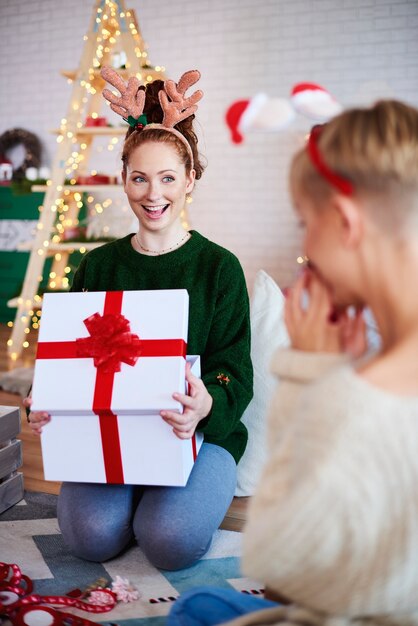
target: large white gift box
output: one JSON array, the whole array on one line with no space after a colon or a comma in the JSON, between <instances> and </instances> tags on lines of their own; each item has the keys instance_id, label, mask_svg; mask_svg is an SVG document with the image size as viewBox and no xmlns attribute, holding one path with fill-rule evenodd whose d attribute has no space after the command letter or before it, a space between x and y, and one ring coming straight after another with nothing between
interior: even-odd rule
<instances>
[{"instance_id":1,"label":"large white gift box","mask_svg":"<svg viewBox=\"0 0 418 626\"><path fill-rule=\"evenodd\" d=\"M188 295L186 290L160 290L156 291L96 292L45 294L32 393L32 411L45 410L51 414L52 420L44 429L41 437L45 479L63 481L185 486L202 441L202 436L198 433L190 440L179 440L158 413L163 409L181 411L183 406L172 398L174 391L184 393L188 316ZM200 376L200 357L190 357L193 372Z\"/></svg>"}]
</instances>

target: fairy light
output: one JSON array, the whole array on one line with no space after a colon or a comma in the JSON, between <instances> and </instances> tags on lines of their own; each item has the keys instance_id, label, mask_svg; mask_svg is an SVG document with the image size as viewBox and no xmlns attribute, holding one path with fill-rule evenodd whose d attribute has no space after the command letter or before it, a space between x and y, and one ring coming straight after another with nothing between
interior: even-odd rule
<instances>
[{"instance_id":1,"label":"fairy light","mask_svg":"<svg viewBox=\"0 0 418 626\"><path fill-rule=\"evenodd\" d=\"M87 153L83 154L90 147L91 139L81 141L77 132L85 126L80 120L88 109L89 98L97 93L100 68L122 34L121 20L126 20L129 34L134 38L134 44L131 49L137 60L140 71L134 72L141 83L150 83L155 77L155 72L164 73L164 66L156 66L155 71L150 69L144 71L144 67L149 67L147 60L148 55L133 13L120 11L118 3L112 0L105 0L101 7L97 7L95 20L96 26L92 44L93 52L87 72L77 81L83 91L77 99L72 99L69 104L69 116L61 119L56 141L58 145L66 141L72 149L62 168L71 187L77 184L77 171L86 158ZM79 225L79 219L68 219L69 210L75 206L79 209L83 208L83 195L57 185L54 192L60 197L45 207L39 206L39 212L48 211L57 216L51 233L44 232L44 225L38 221L37 230L42 239L35 248L37 255L44 258L50 256L54 248L62 242L66 228ZM50 289L62 288L66 289L69 285L69 276L74 269L68 265L58 271L62 276L51 270L48 277ZM110 198L96 203L93 195L88 195L84 200L89 206L88 213L102 214L113 202ZM34 329L39 327L40 312L37 316L31 311L20 317L20 323L25 324L30 323ZM108 140L107 151L113 151L120 141L120 137L113 137ZM60 262L64 256L57 252L51 256L56 262ZM37 293L32 300L40 306L42 299ZM100 114L97 110L87 114L96 120ZM57 184L55 180L46 180L47 188ZM132 58L125 61L126 69L132 67ZM9 358L17 359L19 352L12 351ZM111 231L109 226L105 225L102 231L107 234ZM74 77L70 76L66 78L68 84L74 83ZM33 307L33 302L26 302L27 311ZM86 254L86 247L79 247L80 254ZM90 41L91 37L86 34L83 38L84 42ZM39 285L44 278L40 274L37 278ZM75 250L65 251L64 258ZM25 341L22 346L27 349L29 342ZM11 320L8 325L11 329L15 324ZM91 176L97 175L97 171L92 169ZM27 327L24 332L27 336L30 331ZM98 152L106 149L100 146ZM8 346L12 347L12 342L8 342Z\"/></svg>"}]
</instances>

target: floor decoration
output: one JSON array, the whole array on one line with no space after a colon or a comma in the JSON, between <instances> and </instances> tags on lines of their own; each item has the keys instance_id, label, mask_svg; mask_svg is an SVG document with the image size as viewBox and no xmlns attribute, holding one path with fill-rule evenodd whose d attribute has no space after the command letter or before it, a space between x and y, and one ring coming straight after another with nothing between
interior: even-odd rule
<instances>
[{"instance_id":1,"label":"floor decoration","mask_svg":"<svg viewBox=\"0 0 418 626\"><path fill-rule=\"evenodd\" d=\"M242 577L240 570L240 559L242 534L229 531L217 531L210 551L200 562L189 568L177 572L159 571L149 563L138 547L133 547L119 557L108 562L99 564L77 559L70 554L63 542L56 519L56 496L26 491L24 500L0 515L0 550L1 560L6 563L15 563L34 582L34 592L43 595L63 595L76 588L85 589L100 579L116 581L118 576L129 581L139 592L139 599L131 602L120 602L107 614L88 614L88 619L102 625L135 626L163 626L170 606L182 592L195 586L205 584L227 588L231 587L246 593L261 589L260 583ZM66 608L66 612L73 612L81 616L80 612Z\"/></svg>"}]
</instances>

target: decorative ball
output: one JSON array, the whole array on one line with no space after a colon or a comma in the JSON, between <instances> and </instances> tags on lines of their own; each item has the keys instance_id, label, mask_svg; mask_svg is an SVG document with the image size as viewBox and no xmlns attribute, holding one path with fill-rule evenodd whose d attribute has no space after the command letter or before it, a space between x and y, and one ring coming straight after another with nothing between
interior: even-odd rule
<instances>
[{"instance_id":1,"label":"decorative ball","mask_svg":"<svg viewBox=\"0 0 418 626\"><path fill-rule=\"evenodd\" d=\"M26 179L32 181L36 180L38 177L38 169L35 167L28 167L26 170L25 175L26 173Z\"/></svg>"}]
</instances>

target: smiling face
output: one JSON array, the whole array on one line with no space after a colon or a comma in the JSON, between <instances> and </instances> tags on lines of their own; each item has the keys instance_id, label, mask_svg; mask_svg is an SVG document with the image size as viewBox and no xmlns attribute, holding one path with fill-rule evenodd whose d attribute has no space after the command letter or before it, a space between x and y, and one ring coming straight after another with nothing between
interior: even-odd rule
<instances>
[{"instance_id":1,"label":"smiling face","mask_svg":"<svg viewBox=\"0 0 418 626\"><path fill-rule=\"evenodd\" d=\"M124 189L130 205L142 228L147 231L168 233L182 228L181 224L180 215L184 207L186 194L192 191L194 184L194 169L187 175L185 167L176 149L168 143L146 141L133 150L122 174Z\"/></svg>"}]
</instances>

